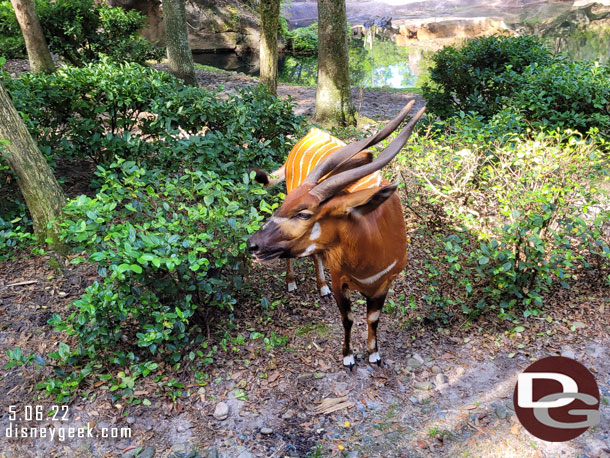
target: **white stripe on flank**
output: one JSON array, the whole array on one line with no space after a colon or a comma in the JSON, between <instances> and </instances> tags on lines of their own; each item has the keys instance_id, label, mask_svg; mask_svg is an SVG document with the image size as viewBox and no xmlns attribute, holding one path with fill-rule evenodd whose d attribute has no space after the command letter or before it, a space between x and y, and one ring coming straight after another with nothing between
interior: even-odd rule
<instances>
[{"instance_id":1,"label":"white stripe on flank","mask_svg":"<svg viewBox=\"0 0 610 458\"><path fill-rule=\"evenodd\" d=\"M305 177L302 172L303 172L303 161L307 158L308 154L314 147L318 148L316 151L320 149L323 146L328 143L328 138L325 136L316 142L312 143L310 147L305 150L302 155L299 164L299 175L296 183L299 183L295 187L301 184Z\"/></svg>"},{"instance_id":2,"label":"white stripe on flank","mask_svg":"<svg viewBox=\"0 0 610 458\"><path fill-rule=\"evenodd\" d=\"M379 279L384 275L387 273L396 265L397 261L395 260L394 262L382 271L372 276L368 277L364 279L359 279L355 277L353 277L354 279L360 283L365 284L371 284L378 280Z\"/></svg>"},{"instance_id":3,"label":"white stripe on flank","mask_svg":"<svg viewBox=\"0 0 610 458\"><path fill-rule=\"evenodd\" d=\"M307 137L313 136L315 131L318 129L312 128L305 137L302 138L298 149L292 155L292 150L289 154L289 159L292 161L291 166L291 185L294 181L295 169L294 170L295 163L295 159L299 158L304 145L311 139ZM287 190L290 191L292 188ZM297 186L293 186L293 188L295 187Z\"/></svg>"},{"instance_id":4,"label":"white stripe on flank","mask_svg":"<svg viewBox=\"0 0 610 458\"><path fill-rule=\"evenodd\" d=\"M305 177L308 176L311 171L324 159L334 152L346 145L339 145L330 147L329 149L325 151L325 145L322 147L312 155L307 168L306 172Z\"/></svg>"}]
</instances>

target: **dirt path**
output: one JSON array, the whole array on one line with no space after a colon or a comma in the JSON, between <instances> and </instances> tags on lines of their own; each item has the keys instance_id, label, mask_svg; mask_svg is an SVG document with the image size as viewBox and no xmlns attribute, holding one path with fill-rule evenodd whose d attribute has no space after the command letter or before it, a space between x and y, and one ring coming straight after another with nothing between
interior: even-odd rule
<instances>
[{"instance_id":1,"label":"dirt path","mask_svg":"<svg viewBox=\"0 0 610 458\"><path fill-rule=\"evenodd\" d=\"M403 108L408 101L415 97L416 101L415 111L425 104L420 94L380 89L365 89L353 88L352 93L353 100L357 111L366 117L378 121L390 119ZM221 85L228 91L234 91L239 88L258 84L258 79L244 74L218 71L197 70L197 77L199 85L206 88L215 88ZM296 104L295 113L309 117L313 117L315 110L316 87L308 87L284 84L279 84L278 89L278 95L285 97L291 96ZM157 68L165 69L162 65Z\"/></svg>"},{"instance_id":2,"label":"dirt path","mask_svg":"<svg viewBox=\"0 0 610 458\"><path fill-rule=\"evenodd\" d=\"M389 298L389 312L382 316L379 337L385 366L374 370L363 362L366 331L364 307L356 304L353 340L358 356L358 369L350 376L341 367L340 349L342 332L334 302L318 298L309 261L303 261L297 266L298 292L284 293L281 264L256 268L251 277L253 295L247 306L237 308L226 351L220 348L223 325L218 326L210 344L220 346L200 385L189 363L178 372L165 367L165 387L144 379L135 388L151 405L131 405L112 397L108 384L97 382L82 387L83 397L71 402L69 422L49 424L79 427L89 424L97 433L103 427L131 428L131 438L111 439L30 440L6 438L8 405L49 405L53 402L32 387L50 371L18 368L0 371L0 398L4 400L0 442L0 457L132 456L138 450L156 451L156 457L196 457L338 456L363 457L513 456L524 457L561 456L602 457L610 453L610 343L604 291L559 291L547 301L555 305L538 318L523 321L521 333L512 331L514 326L492 316L471 323L459 322L445 325L424 319L430 312L418 294L417 260L398 279ZM593 370L602 393L602 424L569 443L547 443L534 438L517 423L511 400L517 374L529 365L531 359L562 353L575 358ZM66 277L57 277L42 257L7 262L0 266L1 366L6 362L5 351L21 345L25 354L53 351L64 338L45 323L53 312L66 313L66 306L96 274L89 269L75 269ZM315 412L322 400L345 398L341 409L327 414ZM167 382L173 374L184 386L173 404ZM212 414L221 402L230 407L227 419L217 421ZM6 286L25 281L38 281L24 286ZM261 308L261 298L266 297L271 305Z\"/></svg>"}]
</instances>

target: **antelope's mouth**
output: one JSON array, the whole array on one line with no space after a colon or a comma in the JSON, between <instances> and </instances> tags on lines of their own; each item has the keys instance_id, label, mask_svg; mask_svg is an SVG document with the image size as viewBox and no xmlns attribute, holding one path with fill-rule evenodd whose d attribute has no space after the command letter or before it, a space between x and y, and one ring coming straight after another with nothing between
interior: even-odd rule
<instances>
[{"instance_id":1,"label":"antelope's mouth","mask_svg":"<svg viewBox=\"0 0 610 458\"><path fill-rule=\"evenodd\" d=\"M289 253L285 249L281 248L270 250L260 251L256 253L252 253L253 261L259 263L265 263L280 258L284 258L289 257Z\"/></svg>"}]
</instances>

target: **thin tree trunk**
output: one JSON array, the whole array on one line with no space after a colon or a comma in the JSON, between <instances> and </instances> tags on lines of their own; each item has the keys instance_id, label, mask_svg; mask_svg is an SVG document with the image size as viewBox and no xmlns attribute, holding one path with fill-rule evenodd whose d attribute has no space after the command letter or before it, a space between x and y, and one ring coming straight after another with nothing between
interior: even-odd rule
<instances>
[{"instance_id":1,"label":"thin tree trunk","mask_svg":"<svg viewBox=\"0 0 610 458\"><path fill-rule=\"evenodd\" d=\"M185 0L162 0L164 21L166 33L166 41L169 71L175 76L183 80L186 84L193 85L197 85L195 74L192 54L188 39L185 5Z\"/></svg>"},{"instance_id":2,"label":"thin tree trunk","mask_svg":"<svg viewBox=\"0 0 610 458\"><path fill-rule=\"evenodd\" d=\"M318 0L318 72L316 102L316 120L321 121L335 121L343 125L355 125L355 111L352 100L349 74L346 7L344 0Z\"/></svg>"},{"instance_id":3,"label":"thin tree trunk","mask_svg":"<svg viewBox=\"0 0 610 458\"><path fill-rule=\"evenodd\" d=\"M39 241L44 242L46 238L50 238L54 247L60 251L64 251L58 236L59 230L55 223L48 227L49 223L61 216L63 207L65 203L65 197L46 160L38 148L15 108L8 94L0 83L0 139L9 141L1 153L2 158L6 160L11 170L16 177L20 189L32 218L35 233Z\"/></svg>"},{"instance_id":4,"label":"thin tree trunk","mask_svg":"<svg viewBox=\"0 0 610 458\"><path fill-rule=\"evenodd\" d=\"M21 29L24 39L28 55L30 66L31 73L51 73L55 71L55 67L45 38L37 16L36 14L34 0L10 0L15 11L17 20Z\"/></svg>"},{"instance_id":5,"label":"thin tree trunk","mask_svg":"<svg viewBox=\"0 0 610 458\"><path fill-rule=\"evenodd\" d=\"M272 94L277 95L278 54L278 44L277 44L280 7L280 0L261 0L260 6L261 10L261 30L260 53L260 82L266 85Z\"/></svg>"}]
</instances>

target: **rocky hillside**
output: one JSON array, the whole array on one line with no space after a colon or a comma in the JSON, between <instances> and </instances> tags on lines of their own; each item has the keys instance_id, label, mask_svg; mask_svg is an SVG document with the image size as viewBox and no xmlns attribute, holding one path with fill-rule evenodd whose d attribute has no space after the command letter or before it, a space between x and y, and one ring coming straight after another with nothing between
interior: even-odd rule
<instances>
[{"instance_id":1,"label":"rocky hillside","mask_svg":"<svg viewBox=\"0 0 610 458\"><path fill-rule=\"evenodd\" d=\"M232 52L243 53L258 48L260 38L257 0L186 0L187 24L189 31L189 38L192 50L197 53L214 52ZM138 10L147 16L148 27L143 31L144 37L153 42L164 42L163 10L160 0L108 0L111 5Z\"/></svg>"}]
</instances>

